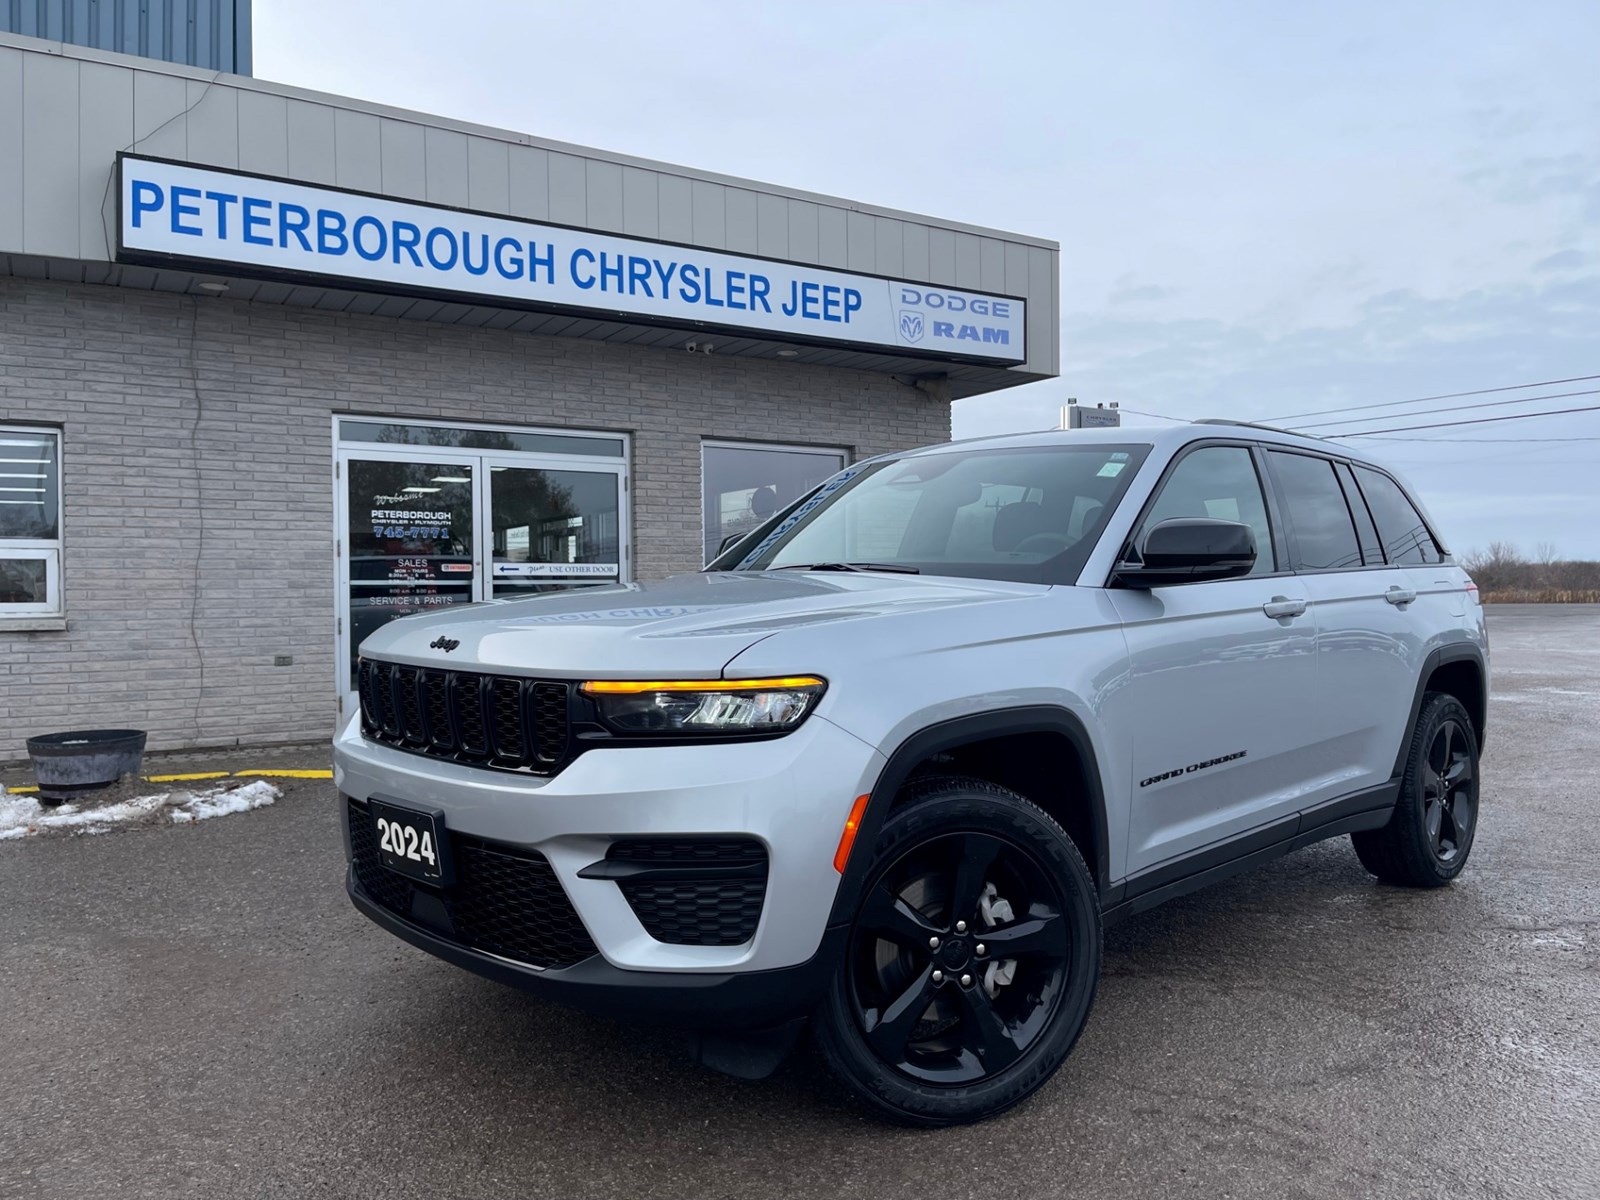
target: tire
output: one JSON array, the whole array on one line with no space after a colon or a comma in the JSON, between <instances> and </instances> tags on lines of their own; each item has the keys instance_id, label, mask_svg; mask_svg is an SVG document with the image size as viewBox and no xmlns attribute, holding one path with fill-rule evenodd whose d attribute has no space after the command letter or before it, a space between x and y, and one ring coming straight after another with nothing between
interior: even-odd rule
<instances>
[{"instance_id":1,"label":"tire","mask_svg":"<svg viewBox=\"0 0 1600 1200\"><path fill-rule=\"evenodd\" d=\"M1434 888L1448 884L1464 869L1479 823L1479 750L1470 715L1458 699L1445 693L1426 693L1409 746L1399 799L1390 822L1381 829L1352 833L1351 839L1361 864L1381 881L1400 886Z\"/></svg>"},{"instance_id":2,"label":"tire","mask_svg":"<svg viewBox=\"0 0 1600 1200\"><path fill-rule=\"evenodd\" d=\"M880 834L844 953L814 1022L814 1036L831 1069L853 1095L874 1112L903 1124L932 1127L969 1123L996 1115L1031 1096L1063 1063L1087 1021L1097 987L1102 953L1100 906L1092 876L1069 836L1045 812L1018 794L981 780L936 775L909 784Z\"/></svg>"}]
</instances>

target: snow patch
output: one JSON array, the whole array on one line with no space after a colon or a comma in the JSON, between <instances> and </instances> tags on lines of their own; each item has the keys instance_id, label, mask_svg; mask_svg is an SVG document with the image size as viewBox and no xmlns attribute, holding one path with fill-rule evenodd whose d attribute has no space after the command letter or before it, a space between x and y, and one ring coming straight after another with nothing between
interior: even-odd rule
<instances>
[{"instance_id":1,"label":"snow patch","mask_svg":"<svg viewBox=\"0 0 1600 1200\"><path fill-rule=\"evenodd\" d=\"M95 834L107 832L116 827L155 820L164 814L171 823L188 823L246 811L271 804L282 795L278 787L261 779L244 785L222 785L195 792L164 792L98 807L65 804L52 808L41 804L34 796L9 794L0 787L0 840L12 840L48 832Z\"/></svg>"},{"instance_id":2,"label":"snow patch","mask_svg":"<svg viewBox=\"0 0 1600 1200\"><path fill-rule=\"evenodd\" d=\"M247 811L272 804L282 794L277 787L262 779L243 786L229 789L214 789L194 795L184 804L174 808L170 817L174 823L188 823Z\"/></svg>"}]
</instances>

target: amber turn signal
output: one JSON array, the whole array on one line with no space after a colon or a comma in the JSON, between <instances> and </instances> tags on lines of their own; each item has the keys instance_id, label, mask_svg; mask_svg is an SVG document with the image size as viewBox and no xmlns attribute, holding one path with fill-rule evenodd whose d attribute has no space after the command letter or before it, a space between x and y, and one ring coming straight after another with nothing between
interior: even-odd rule
<instances>
[{"instance_id":1,"label":"amber turn signal","mask_svg":"<svg viewBox=\"0 0 1600 1200\"><path fill-rule=\"evenodd\" d=\"M842 874L848 861L857 832L870 796L863 794L855 800L844 827L833 862L836 871Z\"/></svg>"},{"instance_id":2,"label":"amber turn signal","mask_svg":"<svg viewBox=\"0 0 1600 1200\"><path fill-rule=\"evenodd\" d=\"M589 695L623 695L650 692L737 692L787 690L822 687L824 681L814 677L805 676L760 679L640 681L622 680L593 680L582 683L580 690Z\"/></svg>"}]
</instances>

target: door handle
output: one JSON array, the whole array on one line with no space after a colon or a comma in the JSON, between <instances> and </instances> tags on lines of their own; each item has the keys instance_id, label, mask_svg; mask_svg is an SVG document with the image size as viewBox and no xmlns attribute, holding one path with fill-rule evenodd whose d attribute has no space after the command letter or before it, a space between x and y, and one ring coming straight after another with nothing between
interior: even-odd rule
<instances>
[{"instance_id":1,"label":"door handle","mask_svg":"<svg viewBox=\"0 0 1600 1200\"><path fill-rule=\"evenodd\" d=\"M1385 598L1391 605L1402 606L1410 603L1416 599L1417 593L1414 589L1404 588L1397 586L1390 586L1385 593Z\"/></svg>"},{"instance_id":2,"label":"door handle","mask_svg":"<svg viewBox=\"0 0 1600 1200\"><path fill-rule=\"evenodd\" d=\"M1308 601L1301 599L1291 599L1281 596L1274 596L1271 601L1264 603L1262 607L1264 612L1268 617L1276 619L1297 617L1304 614L1308 607Z\"/></svg>"}]
</instances>

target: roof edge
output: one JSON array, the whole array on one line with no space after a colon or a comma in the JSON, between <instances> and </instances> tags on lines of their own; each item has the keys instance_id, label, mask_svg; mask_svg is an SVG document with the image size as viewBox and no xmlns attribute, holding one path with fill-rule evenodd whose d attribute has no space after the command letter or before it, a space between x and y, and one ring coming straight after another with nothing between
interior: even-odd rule
<instances>
[{"instance_id":1,"label":"roof edge","mask_svg":"<svg viewBox=\"0 0 1600 1200\"><path fill-rule=\"evenodd\" d=\"M245 76L210 71L174 63L0 31L0 47L151 72L206 83L221 83L242 90L270 94L600 161L792 199L1059 252L1059 241L861 202L850 199L536 136L506 129Z\"/></svg>"}]
</instances>

